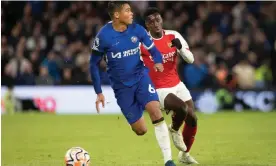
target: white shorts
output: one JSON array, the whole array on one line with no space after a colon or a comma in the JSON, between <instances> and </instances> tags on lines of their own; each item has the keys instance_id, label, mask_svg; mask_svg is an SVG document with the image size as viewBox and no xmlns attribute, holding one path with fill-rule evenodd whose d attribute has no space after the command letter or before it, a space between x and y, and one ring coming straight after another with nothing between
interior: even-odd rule
<instances>
[{"instance_id":1,"label":"white shorts","mask_svg":"<svg viewBox=\"0 0 276 166\"><path fill-rule=\"evenodd\" d=\"M156 89L159 99L160 103L162 109L164 109L164 101L166 97L169 93L171 93L175 95L185 102L191 99L192 99L192 98L189 91L186 87L184 83L183 85L183 82L180 82L180 83L173 87L168 88L164 88Z\"/></svg>"}]
</instances>

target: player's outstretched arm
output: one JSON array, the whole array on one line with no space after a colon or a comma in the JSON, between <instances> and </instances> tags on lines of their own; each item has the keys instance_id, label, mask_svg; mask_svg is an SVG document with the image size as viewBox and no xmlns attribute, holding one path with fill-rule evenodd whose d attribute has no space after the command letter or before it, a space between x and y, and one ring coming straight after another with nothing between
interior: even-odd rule
<instances>
[{"instance_id":1,"label":"player's outstretched arm","mask_svg":"<svg viewBox=\"0 0 276 166\"><path fill-rule=\"evenodd\" d=\"M188 45L184 38L183 39L182 35L175 31L174 30L175 39L172 40L172 46L175 46L178 50L179 53L184 60L188 63L193 63L194 61L194 57L191 51L190 50Z\"/></svg>"},{"instance_id":2,"label":"player's outstretched arm","mask_svg":"<svg viewBox=\"0 0 276 166\"><path fill-rule=\"evenodd\" d=\"M98 114L99 112L99 104L102 103L103 108L105 104L105 99L103 93L102 95L101 83L99 71L99 64L102 58L102 53L98 52L93 50L90 59L90 71L91 79L92 79L95 92L97 94L96 107Z\"/></svg>"},{"instance_id":3,"label":"player's outstretched arm","mask_svg":"<svg viewBox=\"0 0 276 166\"><path fill-rule=\"evenodd\" d=\"M103 29L101 29L95 38L93 44L92 48L92 52L90 60L90 69L91 79L92 79L95 92L97 94L96 105L97 112L99 113L99 104L102 103L103 108L105 104L105 98L103 94L102 93L100 76L99 69L99 64L102 59L104 54L105 54L106 43L106 39L102 30Z\"/></svg>"}]
</instances>

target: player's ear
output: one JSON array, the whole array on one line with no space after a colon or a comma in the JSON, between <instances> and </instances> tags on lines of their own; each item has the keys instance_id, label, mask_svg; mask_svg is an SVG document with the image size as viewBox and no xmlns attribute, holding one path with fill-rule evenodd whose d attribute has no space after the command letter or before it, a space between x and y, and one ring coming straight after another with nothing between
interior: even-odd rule
<instances>
[{"instance_id":1,"label":"player's ear","mask_svg":"<svg viewBox=\"0 0 276 166\"><path fill-rule=\"evenodd\" d=\"M114 17L115 19L119 19L119 12L114 12Z\"/></svg>"}]
</instances>

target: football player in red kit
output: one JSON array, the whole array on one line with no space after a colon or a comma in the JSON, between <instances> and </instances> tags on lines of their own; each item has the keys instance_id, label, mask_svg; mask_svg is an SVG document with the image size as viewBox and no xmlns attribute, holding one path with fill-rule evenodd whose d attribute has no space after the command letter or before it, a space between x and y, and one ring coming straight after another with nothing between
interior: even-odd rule
<instances>
[{"instance_id":1,"label":"football player in red kit","mask_svg":"<svg viewBox=\"0 0 276 166\"><path fill-rule=\"evenodd\" d=\"M162 18L157 8L148 8L144 15L145 25L157 48L163 54L163 60L164 72L154 72L154 62L150 54L142 44L141 47L141 55L145 65L149 70L149 74L157 91L161 106L165 109L167 113L172 110L172 123L169 127L172 136L173 142L177 149L180 150L178 157L180 162L188 164L198 164L198 162L188 154L194 141L197 130L197 118L194 112L194 104L189 91L179 78L177 70L177 64L182 58L188 63L193 63L194 59L192 52L189 50L189 46L185 40L178 32L171 30L164 30L162 26ZM182 133L179 130L185 120L185 124Z\"/></svg>"}]
</instances>

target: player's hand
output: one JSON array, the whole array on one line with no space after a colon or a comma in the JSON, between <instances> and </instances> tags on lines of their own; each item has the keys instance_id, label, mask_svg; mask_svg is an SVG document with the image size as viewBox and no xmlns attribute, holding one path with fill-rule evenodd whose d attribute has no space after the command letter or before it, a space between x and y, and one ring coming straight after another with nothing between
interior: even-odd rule
<instances>
[{"instance_id":1,"label":"player's hand","mask_svg":"<svg viewBox=\"0 0 276 166\"><path fill-rule=\"evenodd\" d=\"M96 107L97 113L100 113L99 104L102 103L102 106L104 109L105 105L105 98L103 94L101 93L97 95L96 103Z\"/></svg>"},{"instance_id":2,"label":"player's hand","mask_svg":"<svg viewBox=\"0 0 276 166\"><path fill-rule=\"evenodd\" d=\"M154 65L154 67L155 71L162 72L163 72L164 68L162 63L158 63Z\"/></svg>"},{"instance_id":3,"label":"player's hand","mask_svg":"<svg viewBox=\"0 0 276 166\"><path fill-rule=\"evenodd\" d=\"M172 43L171 47L176 47L179 51L182 47L182 45L179 39L177 38L174 39L170 42Z\"/></svg>"}]
</instances>

